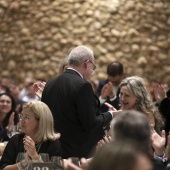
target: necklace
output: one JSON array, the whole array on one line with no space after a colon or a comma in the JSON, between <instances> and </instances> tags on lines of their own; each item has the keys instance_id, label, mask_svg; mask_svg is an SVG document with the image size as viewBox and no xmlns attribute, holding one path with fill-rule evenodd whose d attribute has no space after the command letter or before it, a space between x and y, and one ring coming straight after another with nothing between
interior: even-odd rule
<instances>
[{"instance_id":1,"label":"necklace","mask_svg":"<svg viewBox=\"0 0 170 170\"><path fill-rule=\"evenodd\" d=\"M37 143L39 144L35 144L35 146L37 153L39 152L41 145L41 143Z\"/></svg>"},{"instance_id":2,"label":"necklace","mask_svg":"<svg viewBox=\"0 0 170 170\"><path fill-rule=\"evenodd\" d=\"M39 144L35 144L35 148L37 152L38 154L41 146L41 143L37 143ZM24 152L26 152L25 148L24 147Z\"/></svg>"}]
</instances>

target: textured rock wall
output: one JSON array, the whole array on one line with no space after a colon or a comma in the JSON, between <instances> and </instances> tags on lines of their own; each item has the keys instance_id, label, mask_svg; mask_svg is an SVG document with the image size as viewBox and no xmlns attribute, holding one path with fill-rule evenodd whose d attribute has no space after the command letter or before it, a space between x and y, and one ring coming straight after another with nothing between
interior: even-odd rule
<instances>
[{"instance_id":1,"label":"textured rock wall","mask_svg":"<svg viewBox=\"0 0 170 170\"><path fill-rule=\"evenodd\" d=\"M127 75L138 75L143 77L149 82L154 81L158 81L166 83L170 83L170 0L91 0L0 0L0 75L6 72L11 76L17 78L21 84L25 76L32 75L36 78L43 78L47 80L57 74L61 61L65 58L73 47L83 44L89 46L94 50L96 61L98 67L93 76L97 79L101 79L105 77L106 67L110 61L118 60L124 64Z\"/></svg>"}]
</instances>

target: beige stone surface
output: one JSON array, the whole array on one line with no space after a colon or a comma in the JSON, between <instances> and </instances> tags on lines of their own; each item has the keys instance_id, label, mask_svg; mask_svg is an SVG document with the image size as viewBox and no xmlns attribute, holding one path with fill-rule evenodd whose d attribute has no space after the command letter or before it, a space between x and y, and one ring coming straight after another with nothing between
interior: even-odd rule
<instances>
[{"instance_id":1,"label":"beige stone surface","mask_svg":"<svg viewBox=\"0 0 170 170\"><path fill-rule=\"evenodd\" d=\"M36 78L43 78L47 80L57 74L61 62L69 53L73 47L83 44L93 49L95 54L97 69L93 75L93 79L102 79L106 77L106 68L109 62L117 60L123 63L126 71L127 75L138 75L142 77L148 82L156 81L157 82L170 83L170 1L168 0L105 0L48 0L0 0L0 76L7 72L11 77L15 77L21 85L24 77L28 75L32 75Z\"/></svg>"}]
</instances>

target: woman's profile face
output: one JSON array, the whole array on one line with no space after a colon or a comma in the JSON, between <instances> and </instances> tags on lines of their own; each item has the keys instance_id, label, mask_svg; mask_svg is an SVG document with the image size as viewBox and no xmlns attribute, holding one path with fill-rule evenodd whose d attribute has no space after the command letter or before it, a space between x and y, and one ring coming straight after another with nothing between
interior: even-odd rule
<instances>
[{"instance_id":1,"label":"woman's profile face","mask_svg":"<svg viewBox=\"0 0 170 170\"><path fill-rule=\"evenodd\" d=\"M130 90L126 87L128 86L122 86L120 90L120 99L121 105L123 110L135 109L136 105L137 97L129 91Z\"/></svg>"},{"instance_id":2,"label":"woman's profile face","mask_svg":"<svg viewBox=\"0 0 170 170\"><path fill-rule=\"evenodd\" d=\"M35 118L33 111L29 108L23 108L22 114L20 116L20 124L21 132L22 132L31 137L35 137L33 136L37 133L39 125L39 121Z\"/></svg>"},{"instance_id":3,"label":"woman's profile face","mask_svg":"<svg viewBox=\"0 0 170 170\"><path fill-rule=\"evenodd\" d=\"M0 95L0 113L3 114L1 113L5 114L9 113L11 111L12 107L12 102L10 97L6 95L2 95L1 97Z\"/></svg>"}]
</instances>

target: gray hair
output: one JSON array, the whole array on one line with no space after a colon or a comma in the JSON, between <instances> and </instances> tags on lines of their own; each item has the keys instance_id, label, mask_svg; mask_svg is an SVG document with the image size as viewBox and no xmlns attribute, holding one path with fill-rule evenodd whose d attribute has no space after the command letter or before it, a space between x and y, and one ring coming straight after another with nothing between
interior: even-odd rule
<instances>
[{"instance_id":1,"label":"gray hair","mask_svg":"<svg viewBox=\"0 0 170 170\"><path fill-rule=\"evenodd\" d=\"M93 51L89 48L85 46L81 45L82 46L79 46L73 49L70 53L68 57L68 63L69 65L78 66L81 64L82 64L83 61L93 58L94 54Z\"/></svg>"}]
</instances>

